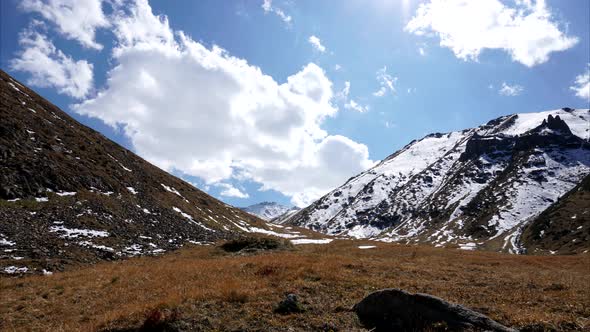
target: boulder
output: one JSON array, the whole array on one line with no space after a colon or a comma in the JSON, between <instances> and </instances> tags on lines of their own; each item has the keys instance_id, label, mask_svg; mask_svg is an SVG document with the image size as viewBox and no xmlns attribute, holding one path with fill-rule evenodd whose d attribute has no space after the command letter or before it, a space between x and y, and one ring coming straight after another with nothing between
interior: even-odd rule
<instances>
[{"instance_id":1,"label":"boulder","mask_svg":"<svg viewBox=\"0 0 590 332\"><path fill-rule=\"evenodd\" d=\"M412 294L400 289L384 289L370 294L353 307L362 324L366 327L375 331L414 331L427 329L436 330L439 326L442 330L451 331L487 331L514 332L518 331L502 325L484 315L460 305L450 303L432 295L424 294Z\"/></svg>"}]
</instances>

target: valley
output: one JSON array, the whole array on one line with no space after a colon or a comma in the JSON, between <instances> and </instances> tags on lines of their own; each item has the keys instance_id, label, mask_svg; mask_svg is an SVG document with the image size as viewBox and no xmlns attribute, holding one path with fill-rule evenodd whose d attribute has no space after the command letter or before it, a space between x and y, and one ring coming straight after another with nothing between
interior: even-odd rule
<instances>
[{"instance_id":1,"label":"valley","mask_svg":"<svg viewBox=\"0 0 590 332\"><path fill-rule=\"evenodd\" d=\"M373 290L396 287L413 292L429 293L470 307L504 324L526 331L580 331L587 329L590 304L590 256L528 256L438 248L421 245L405 245L355 240L337 240L324 245L298 245L291 249L234 254L225 252L217 246L188 246L160 257L137 257L122 261L101 263L48 276L30 276L22 278L0 278L0 291L3 301L0 311L0 329L8 331L44 330L61 331L138 331L141 326L165 322L171 331L284 331L289 329L312 331L365 331L350 308ZM302 313L284 315L273 312L287 293L296 293L305 309Z\"/></svg>"},{"instance_id":2,"label":"valley","mask_svg":"<svg viewBox=\"0 0 590 332\"><path fill-rule=\"evenodd\" d=\"M468 310L494 320L506 331L589 331L590 317L590 109L566 108L504 115L474 128L424 135L377 162L370 161L364 145L355 145L364 157L363 166L345 182L320 192L312 190L309 197L294 189L273 192L300 203L314 196L309 205L299 208L266 201L239 208L229 204L230 200L250 198L230 181L254 182L245 169L222 181L190 182L190 176L175 167L161 168L79 121L0 69L0 310L0 331L171 331L382 331L364 323L355 305L383 288L427 299L463 313ZM458 329L442 309L433 310L433 324L416 322L423 319L415 302L407 309L403 301L396 304L405 312L376 314L392 321L410 325L413 330L442 331L480 331L476 326L466 325ZM350 155L335 152L327 155L346 164ZM265 171L280 173L287 163L278 162ZM332 136L332 144L353 144L342 136ZM316 181L335 172L333 168L314 175ZM313 145L325 133L317 125ZM236 169L247 164L229 157ZM314 99L296 89L296 98ZM126 132L130 129L122 125L112 130ZM259 183L258 192L272 188ZM300 179L288 179L295 189ZM192 160L195 169L204 160ZM310 161L303 170L318 166ZM261 127L272 127L262 120ZM349 98L342 93L334 98Z\"/></svg>"}]
</instances>

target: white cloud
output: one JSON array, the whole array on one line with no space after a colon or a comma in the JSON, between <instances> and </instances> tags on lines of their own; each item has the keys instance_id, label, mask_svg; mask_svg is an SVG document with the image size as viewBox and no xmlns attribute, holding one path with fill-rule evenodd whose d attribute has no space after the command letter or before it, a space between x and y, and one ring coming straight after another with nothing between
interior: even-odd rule
<instances>
[{"instance_id":1,"label":"white cloud","mask_svg":"<svg viewBox=\"0 0 590 332\"><path fill-rule=\"evenodd\" d=\"M77 40L82 46L100 50L103 46L95 41L95 33L97 29L110 26L102 10L101 4L102 0L23 0L20 5L25 11L38 13L47 20L53 23L57 26L59 32L69 39Z\"/></svg>"},{"instance_id":2,"label":"white cloud","mask_svg":"<svg viewBox=\"0 0 590 332\"><path fill-rule=\"evenodd\" d=\"M144 50L156 49L162 52L166 52L170 55L172 51L177 50L177 44L174 37L174 32L170 29L168 19L165 15L156 16L152 14L150 5L147 0L138 0L125 3L114 4L113 20L115 23L113 28L118 44L113 53L116 58L122 52L129 49Z\"/></svg>"},{"instance_id":3,"label":"white cloud","mask_svg":"<svg viewBox=\"0 0 590 332\"><path fill-rule=\"evenodd\" d=\"M560 29L559 25L552 20L552 16L544 0L516 0L516 6L512 8L505 5L499 0L432 0L420 5L415 15L406 26L405 30L417 35L434 34L440 38L440 46L450 48L458 58L465 60L476 60L481 52L485 49L497 49L506 51L511 55L513 60L530 67L547 61L551 52L562 51L570 48L578 42L578 38L565 35Z\"/></svg>"},{"instance_id":4,"label":"white cloud","mask_svg":"<svg viewBox=\"0 0 590 332\"><path fill-rule=\"evenodd\" d=\"M368 105L362 105L358 104L355 100L349 98L351 87L351 83L348 81L344 81L344 88L335 95L336 99L340 100L344 105L345 109L353 110L362 113L366 112L370 109Z\"/></svg>"},{"instance_id":5,"label":"white cloud","mask_svg":"<svg viewBox=\"0 0 590 332\"><path fill-rule=\"evenodd\" d=\"M421 47L420 48L419 46L418 51L421 56L425 56L426 54L425 48Z\"/></svg>"},{"instance_id":6,"label":"white cloud","mask_svg":"<svg viewBox=\"0 0 590 332\"><path fill-rule=\"evenodd\" d=\"M383 97L390 91L393 95L396 92L395 85L398 79L397 77L393 77L387 73L387 67L385 66L377 71L377 75L376 78L380 85L380 89L372 94L376 97Z\"/></svg>"},{"instance_id":7,"label":"white cloud","mask_svg":"<svg viewBox=\"0 0 590 332\"><path fill-rule=\"evenodd\" d=\"M34 23L31 27L22 32L19 36L19 43L22 49L16 58L12 59L10 63L11 68L18 71L28 72L31 76L28 80L27 83L33 86L44 87L54 87L61 93L77 98L84 98L92 88L93 82L93 65L84 60L74 60L55 47L53 43L44 35L34 30L34 26L38 23Z\"/></svg>"},{"instance_id":8,"label":"white cloud","mask_svg":"<svg viewBox=\"0 0 590 332\"><path fill-rule=\"evenodd\" d=\"M317 36L313 35L311 36L310 36L308 40L310 44L314 47L314 49L320 52L320 53L324 53L326 51L326 47L325 46L321 44L321 41Z\"/></svg>"},{"instance_id":9,"label":"white cloud","mask_svg":"<svg viewBox=\"0 0 590 332\"><path fill-rule=\"evenodd\" d=\"M518 84L510 85L505 82L503 82L500 89L498 91L499 94L505 96L517 96L521 94L524 90L524 87Z\"/></svg>"},{"instance_id":10,"label":"white cloud","mask_svg":"<svg viewBox=\"0 0 590 332\"><path fill-rule=\"evenodd\" d=\"M320 143L313 146L313 161L305 163L299 163L294 169L271 169L267 168L265 172L259 173L260 179L266 179L263 189L283 188L283 192L289 195L293 204L300 207L307 205L342 183L351 176L371 167L374 163L368 159L368 148L363 144L357 143L346 137L338 135L331 135L324 138ZM315 184L337 183L337 185L328 186L324 189Z\"/></svg>"},{"instance_id":11,"label":"white cloud","mask_svg":"<svg viewBox=\"0 0 590 332\"><path fill-rule=\"evenodd\" d=\"M292 18L291 16L286 14L283 10L277 7L272 4L272 0L263 0L263 3L261 7L262 7L265 13L273 13L279 17L282 21L288 25L292 23Z\"/></svg>"},{"instance_id":12,"label":"white cloud","mask_svg":"<svg viewBox=\"0 0 590 332\"><path fill-rule=\"evenodd\" d=\"M223 188L223 189L220 193L220 195L226 197L245 198L249 198L248 194L235 187L230 184L224 183L219 183L215 184L215 186Z\"/></svg>"},{"instance_id":13,"label":"white cloud","mask_svg":"<svg viewBox=\"0 0 590 332\"><path fill-rule=\"evenodd\" d=\"M359 104L355 101L351 99L347 103L346 102L344 106L346 109L350 109L361 113L367 112L369 110L369 106L365 105L364 106Z\"/></svg>"},{"instance_id":14,"label":"white cloud","mask_svg":"<svg viewBox=\"0 0 590 332\"><path fill-rule=\"evenodd\" d=\"M340 99L345 100L347 99L350 93L351 85L350 81L345 81L344 83L344 87L341 91L337 93L337 97Z\"/></svg>"},{"instance_id":15,"label":"white cloud","mask_svg":"<svg viewBox=\"0 0 590 332\"><path fill-rule=\"evenodd\" d=\"M575 84L569 88L574 91L577 97L581 98L590 103L590 63L589 63L585 73L581 74L577 76L576 75Z\"/></svg>"},{"instance_id":16,"label":"white cloud","mask_svg":"<svg viewBox=\"0 0 590 332\"><path fill-rule=\"evenodd\" d=\"M367 147L342 136L329 135L321 126L325 119L336 114L338 109L331 104L334 97L331 82L320 67L311 63L287 78L286 82L279 83L256 67L216 46L208 48L180 32L174 34L165 18L154 16L147 2L139 0L139 4L116 21L115 34L120 44L113 54L114 67L108 72L106 85L96 96L72 107L76 112L101 119L110 126L121 128L141 156L165 169L199 177L211 185L231 178L261 182L263 190L273 189L291 197L294 204L301 206L309 203L343 182L349 177L371 166Z\"/></svg>"}]
</instances>

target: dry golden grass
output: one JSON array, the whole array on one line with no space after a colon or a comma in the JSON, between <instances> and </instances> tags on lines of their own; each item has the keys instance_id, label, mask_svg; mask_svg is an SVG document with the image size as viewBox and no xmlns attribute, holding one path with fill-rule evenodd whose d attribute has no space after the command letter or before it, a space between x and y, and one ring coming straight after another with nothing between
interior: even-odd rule
<instances>
[{"instance_id":1,"label":"dry golden grass","mask_svg":"<svg viewBox=\"0 0 590 332\"><path fill-rule=\"evenodd\" d=\"M415 292L429 293L471 307L507 325L530 328L535 325L560 330L589 328L590 324L590 256L564 256L560 257L520 256L378 243L376 249L361 250L356 247L366 242L336 241L331 244L300 246L294 251L278 251L245 256L225 254L215 247L190 247L159 257L147 257L97 265L48 276L33 276L19 279L0 278L0 291L2 302L0 309L0 329L10 331L86 331L138 327L157 309L174 317L195 331L256 330L285 330L286 325L298 330L320 330L326 326L334 326L343 331L362 330L355 315L348 309L369 293L380 288L396 287ZM275 306L289 291L298 294L308 309L305 313L290 315L273 314Z\"/></svg>"}]
</instances>

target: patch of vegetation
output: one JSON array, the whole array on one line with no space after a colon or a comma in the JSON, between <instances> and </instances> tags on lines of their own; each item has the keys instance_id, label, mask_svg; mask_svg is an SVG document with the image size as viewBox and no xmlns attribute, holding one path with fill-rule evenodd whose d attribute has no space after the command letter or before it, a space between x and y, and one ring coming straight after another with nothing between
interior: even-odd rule
<instances>
[{"instance_id":1,"label":"patch of vegetation","mask_svg":"<svg viewBox=\"0 0 590 332\"><path fill-rule=\"evenodd\" d=\"M43 203L38 202L34 199L32 198L28 198L26 199L21 199L14 201L10 201L2 199L0 199L0 208L12 208L16 207L25 209L30 210L39 210L42 206Z\"/></svg>"},{"instance_id":2,"label":"patch of vegetation","mask_svg":"<svg viewBox=\"0 0 590 332\"><path fill-rule=\"evenodd\" d=\"M288 240L276 238L268 237L242 237L235 239L224 242L221 246L222 249L227 252L250 252L262 250L279 250L292 249L293 245Z\"/></svg>"},{"instance_id":3,"label":"patch of vegetation","mask_svg":"<svg viewBox=\"0 0 590 332\"><path fill-rule=\"evenodd\" d=\"M274 311L275 313L284 314L302 313L307 310L299 300L295 294L288 294L285 299L280 302L277 307Z\"/></svg>"}]
</instances>

